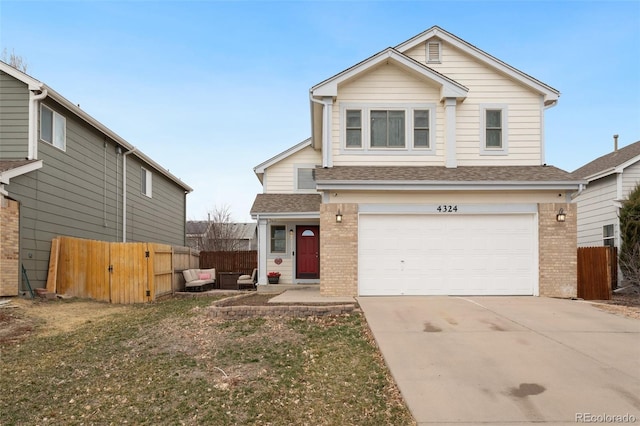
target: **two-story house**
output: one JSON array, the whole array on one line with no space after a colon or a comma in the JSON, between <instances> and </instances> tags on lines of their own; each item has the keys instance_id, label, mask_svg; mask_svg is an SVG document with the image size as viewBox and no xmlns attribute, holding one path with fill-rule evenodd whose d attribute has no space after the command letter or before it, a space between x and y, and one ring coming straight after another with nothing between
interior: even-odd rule
<instances>
[{"instance_id":1,"label":"two-story house","mask_svg":"<svg viewBox=\"0 0 640 426\"><path fill-rule=\"evenodd\" d=\"M586 180L589 184L574 195L574 200L577 206L578 247L598 246L609 246L621 248L621 240L619 215L624 201L628 199L629 193L635 189L640 183L640 141L628 145L618 149L618 136L614 135L614 150L594 160L575 170L572 174L577 178ZM623 279L620 273L618 279Z\"/></svg>"},{"instance_id":2,"label":"two-story house","mask_svg":"<svg viewBox=\"0 0 640 426\"><path fill-rule=\"evenodd\" d=\"M150 158L47 85L0 61L0 296L18 295L23 266L32 288L45 287L50 255L51 240L58 235L106 241L145 241L184 246L186 242L186 195L193 190Z\"/></svg>"},{"instance_id":3,"label":"two-story house","mask_svg":"<svg viewBox=\"0 0 640 426\"><path fill-rule=\"evenodd\" d=\"M254 168L265 190L254 201L250 214L258 221L259 284L267 284L267 272L280 271L282 283L319 283L322 295L535 295L570 297L576 295L576 214L569 195L585 182L545 162L544 113L558 102L560 92L436 26L394 47L388 48L310 88L311 137Z\"/></svg>"}]
</instances>

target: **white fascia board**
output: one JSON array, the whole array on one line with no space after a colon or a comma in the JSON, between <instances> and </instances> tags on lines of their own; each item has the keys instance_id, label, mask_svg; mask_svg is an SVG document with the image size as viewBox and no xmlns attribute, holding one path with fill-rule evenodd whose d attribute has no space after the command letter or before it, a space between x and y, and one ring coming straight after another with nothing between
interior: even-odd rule
<instances>
[{"instance_id":1,"label":"white fascia board","mask_svg":"<svg viewBox=\"0 0 640 426\"><path fill-rule=\"evenodd\" d=\"M589 182L595 181L614 174L618 174L623 173L624 169L640 161L640 156L636 156L621 164L615 167L613 167L603 170L592 175L586 177L585 179Z\"/></svg>"},{"instance_id":2,"label":"white fascia board","mask_svg":"<svg viewBox=\"0 0 640 426\"><path fill-rule=\"evenodd\" d=\"M373 181L361 182L347 181L343 182L337 181L325 182L317 182L317 189L321 190L384 191L425 191L429 190L442 191L458 191L462 190L469 191L506 190L577 190L583 181L553 182L492 182L480 181L476 182L442 181L409 181L387 182Z\"/></svg>"},{"instance_id":3,"label":"white fascia board","mask_svg":"<svg viewBox=\"0 0 640 426\"><path fill-rule=\"evenodd\" d=\"M392 48L388 48L355 66L350 68L323 82L311 88L311 95L318 98L327 96L334 97L338 95L338 85L388 60L392 60L399 65L418 73L442 86L441 95L444 98L449 97L466 98L468 92L468 88L436 72L430 68L415 61Z\"/></svg>"},{"instance_id":4,"label":"white fascia board","mask_svg":"<svg viewBox=\"0 0 640 426\"><path fill-rule=\"evenodd\" d=\"M35 79L0 60L0 70L11 76L24 83L28 86L29 90L42 90L44 84L41 82Z\"/></svg>"},{"instance_id":5,"label":"white fascia board","mask_svg":"<svg viewBox=\"0 0 640 426\"><path fill-rule=\"evenodd\" d=\"M254 167L253 171L257 174L264 174L265 170L269 167L273 165L311 145L312 140L309 138L278 154L266 161Z\"/></svg>"},{"instance_id":6,"label":"white fascia board","mask_svg":"<svg viewBox=\"0 0 640 426\"><path fill-rule=\"evenodd\" d=\"M42 168L43 164L43 160L38 160L6 171L0 172L0 183L5 184L9 184L11 178L26 174L32 171Z\"/></svg>"},{"instance_id":7,"label":"white fascia board","mask_svg":"<svg viewBox=\"0 0 640 426\"><path fill-rule=\"evenodd\" d=\"M91 116L57 92L49 87L44 85L48 92L49 97L60 104L80 118L88 124L98 130L123 147L128 151L134 150L135 147ZM156 162L140 151L136 149L132 154L146 163L156 171L163 175L184 189L188 193L193 192L192 188L171 173Z\"/></svg>"},{"instance_id":8,"label":"white fascia board","mask_svg":"<svg viewBox=\"0 0 640 426\"><path fill-rule=\"evenodd\" d=\"M446 31L436 26L396 46L395 49L401 52L404 52L424 42L433 37L437 37L442 40L450 44L489 66L520 82L544 95L544 104L548 106L555 104L558 100L561 92L537 80L523 72L513 67Z\"/></svg>"},{"instance_id":9,"label":"white fascia board","mask_svg":"<svg viewBox=\"0 0 640 426\"><path fill-rule=\"evenodd\" d=\"M258 218L263 219L286 219L290 220L303 219L320 219L320 212L287 212L285 213L252 213L251 216L253 220Z\"/></svg>"}]
</instances>

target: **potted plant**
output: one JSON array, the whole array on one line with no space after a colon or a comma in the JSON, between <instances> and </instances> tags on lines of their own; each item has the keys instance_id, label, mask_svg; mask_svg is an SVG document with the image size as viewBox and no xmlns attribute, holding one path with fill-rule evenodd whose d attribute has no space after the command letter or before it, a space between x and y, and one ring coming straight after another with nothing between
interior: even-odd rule
<instances>
[{"instance_id":1,"label":"potted plant","mask_svg":"<svg viewBox=\"0 0 640 426\"><path fill-rule=\"evenodd\" d=\"M279 279L281 275L279 272L269 272L268 275L267 274L269 284L277 284L279 283Z\"/></svg>"}]
</instances>

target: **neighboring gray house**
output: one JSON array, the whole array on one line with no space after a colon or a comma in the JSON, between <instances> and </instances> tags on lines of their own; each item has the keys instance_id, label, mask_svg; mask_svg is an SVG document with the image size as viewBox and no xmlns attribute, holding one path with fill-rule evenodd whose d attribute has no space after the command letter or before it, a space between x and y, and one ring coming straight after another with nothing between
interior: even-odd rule
<instances>
[{"instance_id":1,"label":"neighboring gray house","mask_svg":"<svg viewBox=\"0 0 640 426\"><path fill-rule=\"evenodd\" d=\"M619 149L614 147L614 151L598 158L572 172L575 177L583 179L588 182L587 186L574 197L574 201L577 205L578 246L614 246L620 248L619 212L623 201L627 199L629 192L635 188L640 182L640 141L634 143Z\"/></svg>"},{"instance_id":2,"label":"neighboring gray house","mask_svg":"<svg viewBox=\"0 0 640 426\"><path fill-rule=\"evenodd\" d=\"M210 221L187 221L187 245L192 248L201 251L210 251L223 250L234 251L257 250L257 223L218 223Z\"/></svg>"},{"instance_id":3,"label":"neighboring gray house","mask_svg":"<svg viewBox=\"0 0 640 426\"><path fill-rule=\"evenodd\" d=\"M18 294L21 264L25 267L32 287L44 287L46 283L51 239L59 235L107 241L145 241L185 246L186 196L192 189L122 138L45 84L0 61L0 267L0 296Z\"/></svg>"}]
</instances>

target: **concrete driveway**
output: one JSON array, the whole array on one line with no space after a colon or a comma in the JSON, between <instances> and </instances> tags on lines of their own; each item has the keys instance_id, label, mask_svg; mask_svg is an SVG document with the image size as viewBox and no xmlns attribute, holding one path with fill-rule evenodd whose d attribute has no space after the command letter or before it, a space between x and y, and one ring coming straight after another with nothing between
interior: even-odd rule
<instances>
[{"instance_id":1,"label":"concrete driveway","mask_svg":"<svg viewBox=\"0 0 640 426\"><path fill-rule=\"evenodd\" d=\"M547 423L551 424L602 423L614 424L633 423L640 424L640 320L629 319L604 312L585 302L535 297L359 297L359 301L375 338L409 408L418 424L510 424Z\"/></svg>"}]
</instances>

